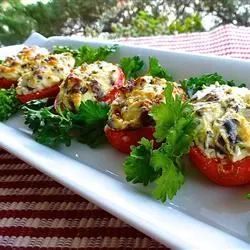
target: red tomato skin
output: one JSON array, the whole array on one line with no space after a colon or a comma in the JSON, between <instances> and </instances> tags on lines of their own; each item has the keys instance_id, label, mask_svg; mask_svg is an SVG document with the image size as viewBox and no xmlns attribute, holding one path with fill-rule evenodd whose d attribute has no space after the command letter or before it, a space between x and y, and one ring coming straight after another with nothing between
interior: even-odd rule
<instances>
[{"instance_id":1,"label":"red tomato skin","mask_svg":"<svg viewBox=\"0 0 250 250\"><path fill-rule=\"evenodd\" d=\"M116 86L118 88L122 87L124 85L125 81L125 77L124 73L121 68L118 68L119 74L119 76L117 80L114 84L114 86Z\"/></svg>"},{"instance_id":2,"label":"red tomato skin","mask_svg":"<svg viewBox=\"0 0 250 250\"><path fill-rule=\"evenodd\" d=\"M108 126L106 126L104 130L107 138L110 144L116 149L123 153L128 154L131 152L131 146L137 146L142 137L143 137L150 140L154 140L153 133L155 132L155 128L153 127L143 127L138 129L132 130L117 130L113 129Z\"/></svg>"},{"instance_id":3,"label":"red tomato skin","mask_svg":"<svg viewBox=\"0 0 250 250\"><path fill-rule=\"evenodd\" d=\"M16 85L17 81L13 80L11 80L4 78L0 78L0 88L8 89L11 88L11 87Z\"/></svg>"},{"instance_id":4,"label":"red tomato skin","mask_svg":"<svg viewBox=\"0 0 250 250\"><path fill-rule=\"evenodd\" d=\"M56 96L59 92L59 85L56 85L49 87L42 90L38 91L37 92L24 95L17 95L17 99L22 103L24 103L28 102L32 100L41 99L49 97L56 97Z\"/></svg>"},{"instance_id":5,"label":"red tomato skin","mask_svg":"<svg viewBox=\"0 0 250 250\"><path fill-rule=\"evenodd\" d=\"M193 164L205 175L212 181L219 185L226 186L237 186L241 185L250 184L250 157L247 157L239 161L233 162L229 159L212 158L208 158L200 148L196 147L192 147L190 151L189 156Z\"/></svg>"},{"instance_id":6,"label":"red tomato skin","mask_svg":"<svg viewBox=\"0 0 250 250\"><path fill-rule=\"evenodd\" d=\"M105 102L109 104L118 96L121 91L120 92L120 88L124 85L125 81L125 76L122 70L123 69L118 68L119 74L119 76L117 80L114 84L114 87L103 97L101 101Z\"/></svg>"},{"instance_id":7,"label":"red tomato skin","mask_svg":"<svg viewBox=\"0 0 250 250\"><path fill-rule=\"evenodd\" d=\"M103 102L108 103L106 104L111 104L118 96L120 93L121 92L119 88L115 87L111 89L101 100Z\"/></svg>"}]
</instances>

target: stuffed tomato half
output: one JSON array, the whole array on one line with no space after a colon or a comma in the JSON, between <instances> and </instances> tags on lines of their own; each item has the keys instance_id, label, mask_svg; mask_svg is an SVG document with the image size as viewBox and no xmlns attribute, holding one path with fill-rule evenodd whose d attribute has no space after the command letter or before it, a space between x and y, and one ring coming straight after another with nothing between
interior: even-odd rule
<instances>
[{"instance_id":1,"label":"stuffed tomato half","mask_svg":"<svg viewBox=\"0 0 250 250\"><path fill-rule=\"evenodd\" d=\"M227 186L234 186L246 184L250 184L250 91L246 88L232 87L225 85L216 85L216 84L197 92L192 98L192 102L197 116L200 122L198 127L194 146L190 149L190 159L196 167L212 181L220 185Z\"/></svg>"},{"instance_id":2,"label":"stuffed tomato half","mask_svg":"<svg viewBox=\"0 0 250 250\"><path fill-rule=\"evenodd\" d=\"M142 137L146 138L150 140L155 140L153 135L155 130L154 125L155 125L154 121L150 115L150 111L153 105L164 102L164 92L165 88L169 82L161 78L149 76L138 77L136 80L128 81L125 86L121 89L119 94L115 100L111 104L108 121L105 130L106 137L112 146L121 152L129 154L131 150L131 146L136 146ZM184 96L184 92L176 83L172 83L174 87L173 93ZM158 144L154 141L155 146Z\"/></svg>"},{"instance_id":3,"label":"stuffed tomato half","mask_svg":"<svg viewBox=\"0 0 250 250\"><path fill-rule=\"evenodd\" d=\"M74 111L78 109L81 103L90 100L100 102L104 102L109 103L114 100L118 93L120 88L124 85L125 77L123 72L117 65L103 61L97 61L91 64L84 64L77 68L73 69L61 86L60 91L56 99L55 104L56 109L68 109Z\"/></svg>"},{"instance_id":4,"label":"stuffed tomato half","mask_svg":"<svg viewBox=\"0 0 250 250\"><path fill-rule=\"evenodd\" d=\"M17 97L21 103L25 103L36 99L40 99L48 97L56 97L59 91L59 86L67 76L69 74L75 63L75 59L73 57L70 53L63 53L61 54L51 54L43 56L40 61L35 64L20 77L18 81L16 89Z\"/></svg>"},{"instance_id":5,"label":"stuffed tomato half","mask_svg":"<svg viewBox=\"0 0 250 250\"><path fill-rule=\"evenodd\" d=\"M13 87L15 87L20 77L31 69L44 55L48 54L48 51L46 49L33 46L35 47L25 47L15 56L11 56L6 58L0 65L0 88L4 88L7 89Z\"/></svg>"}]
</instances>

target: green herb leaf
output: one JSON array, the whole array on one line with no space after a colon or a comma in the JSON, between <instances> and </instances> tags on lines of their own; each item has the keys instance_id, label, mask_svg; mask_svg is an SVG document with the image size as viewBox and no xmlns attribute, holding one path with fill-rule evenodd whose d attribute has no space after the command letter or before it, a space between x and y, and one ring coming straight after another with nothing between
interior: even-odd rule
<instances>
[{"instance_id":1,"label":"green herb leaf","mask_svg":"<svg viewBox=\"0 0 250 250\"><path fill-rule=\"evenodd\" d=\"M95 147L107 140L104 133L104 127L107 121L109 108L107 104L94 102L89 100L81 104L77 113L73 113L67 110L55 113L53 106L47 107L40 107L45 104L41 101L36 103L30 103L23 108L25 118L25 122L33 132L33 138L40 143L53 147L57 147L61 144L68 146L71 144L71 139L75 138L79 141L92 147Z\"/></svg>"},{"instance_id":2,"label":"green herb leaf","mask_svg":"<svg viewBox=\"0 0 250 250\"><path fill-rule=\"evenodd\" d=\"M162 144L161 148L162 148L165 153L173 160L175 164L179 165L180 159L181 157L189 152L189 149L194 137L195 133L195 129L197 125L197 121L194 117L192 113L190 113L189 116L179 118L174 124L168 131L166 135L166 142Z\"/></svg>"},{"instance_id":3,"label":"green herb leaf","mask_svg":"<svg viewBox=\"0 0 250 250\"><path fill-rule=\"evenodd\" d=\"M78 53L79 53L77 49L74 49L70 47L66 46L54 46L53 49L53 53L56 54L67 53L71 53L74 57L78 55Z\"/></svg>"},{"instance_id":4,"label":"green herb leaf","mask_svg":"<svg viewBox=\"0 0 250 250\"><path fill-rule=\"evenodd\" d=\"M156 182L156 187L153 191L153 195L155 198L164 202L168 199L173 199L173 198L184 183L184 176L182 172L176 167L172 159L169 159L166 154L158 150L153 152L152 158L151 160L155 170L161 171L161 175L156 179L155 184Z\"/></svg>"},{"instance_id":5,"label":"green herb leaf","mask_svg":"<svg viewBox=\"0 0 250 250\"><path fill-rule=\"evenodd\" d=\"M214 84L217 83L221 85L237 86L236 85L236 83L232 80L230 81L224 80L222 76L217 73L213 73L211 74L205 74L198 77L192 77L188 79L181 81L181 84L184 90L186 91L189 96L190 97L196 93L197 91L202 89L206 86L209 86ZM247 85L243 84L242 84L238 86L240 87L244 87Z\"/></svg>"},{"instance_id":6,"label":"green herb leaf","mask_svg":"<svg viewBox=\"0 0 250 250\"><path fill-rule=\"evenodd\" d=\"M42 108L52 106L54 103L54 98L46 98L42 99L32 100L26 103L25 102L25 106L31 109L38 110Z\"/></svg>"},{"instance_id":7,"label":"green herb leaf","mask_svg":"<svg viewBox=\"0 0 250 250\"><path fill-rule=\"evenodd\" d=\"M76 65L78 66L84 63L92 63L99 60L105 60L108 56L117 51L118 47L117 45L112 45L114 46L106 46L95 48L87 46L83 46L78 49L78 54L76 57Z\"/></svg>"},{"instance_id":8,"label":"green herb leaf","mask_svg":"<svg viewBox=\"0 0 250 250\"><path fill-rule=\"evenodd\" d=\"M122 69L126 77L126 79L133 79L139 76L139 73L142 69L144 67L144 63L139 56L135 56L133 57L126 57L122 58L120 62L120 66Z\"/></svg>"},{"instance_id":9,"label":"green herb leaf","mask_svg":"<svg viewBox=\"0 0 250 250\"><path fill-rule=\"evenodd\" d=\"M57 147L61 144L65 144L66 146L70 146L71 142L71 138L70 133L72 126L71 117L71 113L67 111L61 114L55 114L53 108L54 107L46 107L39 110L31 109L25 106L23 108L25 120L25 124L33 131L33 136L38 143L44 144L51 147Z\"/></svg>"},{"instance_id":10,"label":"green herb leaf","mask_svg":"<svg viewBox=\"0 0 250 250\"><path fill-rule=\"evenodd\" d=\"M54 53L63 53L67 52L71 53L74 57L76 61L75 65L78 66L82 65L84 63L92 63L99 60L105 60L108 56L117 51L118 47L118 45L106 46L104 46L96 48L85 45L77 49L72 49L71 47L63 46L58 46L54 47L53 52Z\"/></svg>"},{"instance_id":11,"label":"green herb leaf","mask_svg":"<svg viewBox=\"0 0 250 250\"><path fill-rule=\"evenodd\" d=\"M19 101L17 100L16 95L15 89L0 89L0 121L2 121L6 120L14 114L20 109L21 105Z\"/></svg>"},{"instance_id":12,"label":"green herb leaf","mask_svg":"<svg viewBox=\"0 0 250 250\"><path fill-rule=\"evenodd\" d=\"M108 115L109 107L106 103L100 102L102 103L92 101L90 100L85 101L87 102L82 102L79 108L77 113L74 115L73 116L73 120L78 122L82 122L87 125L91 125L99 123L107 120L108 119Z\"/></svg>"},{"instance_id":13,"label":"green herb leaf","mask_svg":"<svg viewBox=\"0 0 250 250\"><path fill-rule=\"evenodd\" d=\"M156 131L154 135L157 140L161 141L165 140L167 133L168 135L168 130L173 126L174 126L176 121L182 117L184 116L186 118L191 112L192 114L192 108L190 104L182 101L181 97L177 95L174 98L172 94L173 90L173 86L169 83L166 87L164 92L165 98L166 103L164 103L157 105L153 106L150 113L153 118L156 122Z\"/></svg>"},{"instance_id":14,"label":"green herb leaf","mask_svg":"<svg viewBox=\"0 0 250 250\"><path fill-rule=\"evenodd\" d=\"M77 135L76 138L78 141L88 145L92 147L96 147L106 142L106 139L104 131L104 127L106 124L108 118L109 106L105 103L101 103L88 100L88 101L81 103L77 113L72 115L73 127L74 130Z\"/></svg>"},{"instance_id":15,"label":"green herb leaf","mask_svg":"<svg viewBox=\"0 0 250 250\"><path fill-rule=\"evenodd\" d=\"M150 75L154 77L157 77L166 79L168 81L172 81L173 79L173 78L169 73L166 68L162 67L162 66L159 62L157 58L153 57L149 57L149 68L148 75Z\"/></svg>"},{"instance_id":16,"label":"green herb leaf","mask_svg":"<svg viewBox=\"0 0 250 250\"><path fill-rule=\"evenodd\" d=\"M155 137L159 140L163 142L159 148L153 151L151 162L155 170L161 169L161 176L156 179L156 188L153 192L154 197L164 202L168 199L172 199L184 182L184 177L181 160L183 155L188 153L194 137L197 123L192 107L188 102L182 101L180 97L178 96L173 97L173 86L167 85L165 92L165 102L166 103L154 106L151 113L156 123L156 130Z\"/></svg>"},{"instance_id":17,"label":"green herb leaf","mask_svg":"<svg viewBox=\"0 0 250 250\"><path fill-rule=\"evenodd\" d=\"M246 195L247 199L250 199L250 193L249 193Z\"/></svg>"},{"instance_id":18,"label":"green herb leaf","mask_svg":"<svg viewBox=\"0 0 250 250\"><path fill-rule=\"evenodd\" d=\"M107 142L106 137L104 131L104 125L98 124L94 124L91 126L83 126L85 125L80 126L76 124L74 124L73 127L73 132L74 130L76 140L91 147L91 148L95 148Z\"/></svg>"},{"instance_id":19,"label":"green herb leaf","mask_svg":"<svg viewBox=\"0 0 250 250\"><path fill-rule=\"evenodd\" d=\"M144 139L143 144L133 148L132 152L125 162L125 171L128 181L139 182L143 183L146 185L151 181L155 181L156 186L152 193L154 197L164 202L168 199L172 199L180 188L184 182L184 175L182 165L182 156L188 153L195 134L197 123L192 107L188 102L184 101L178 96L173 97L173 86L169 83L165 90L165 103L153 106L151 114L156 124L156 131L154 135L157 140L161 142L160 148L154 150L148 146L150 142ZM148 171L146 177L145 176L145 171Z\"/></svg>"},{"instance_id":20,"label":"green herb leaf","mask_svg":"<svg viewBox=\"0 0 250 250\"><path fill-rule=\"evenodd\" d=\"M152 143L148 140L144 138L143 137L139 143L140 145L132 148L132 151L129 157L127 157L123 165L125 170L126 178L128 182L137 183L141 183L145 185L155 180L158 175L158 172L154 170L154 169L150 162L153 148Z\"/></svg>"}]
</instances>

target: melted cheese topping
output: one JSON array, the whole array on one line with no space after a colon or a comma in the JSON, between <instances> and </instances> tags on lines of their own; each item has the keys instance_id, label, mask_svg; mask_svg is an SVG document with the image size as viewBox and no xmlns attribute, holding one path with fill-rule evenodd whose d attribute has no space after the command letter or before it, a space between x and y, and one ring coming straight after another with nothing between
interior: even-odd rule
<instances>
[{"instance_id":1,"label":"melted cheese topping","mask_svg":"<svg viewBox=\"0 0 250 250\"><path fill-rule=\"evenodd\" d=\"M250 90L246 88L232 87L225 85L213 85L197 92L192 98L192 102L197 115L200 121L198 128L198 133L195 142L200 148L202 148L208 157L218 157L222 158L226 156L230 157L234 161L240 160L250 155Z\"/></svg>"},{"instance_id":2,"label":"melted cheese topping","mask_svg":"<svg viewBox=\"0 0 250 250\"><path fill-rule=\"evenodd\" d=\"M43 89L59 84L65 79L70 72L73 67L74 67L75 61L70 53L63 53L59 54L52 55L54 54L43 56L43 58L32 67L24 74L20 77L18 81L18 85L16 91L18 95L24 95L30 93L36 92Z\"/></svg>"},{"instance_id":3,"label":"melted cheese topping","mask_svg":"<svg viewBox=\"0 0 250 250\"><path fill-rule=\"evenodd\" d=\"M85 102L87 100L95 100L100 101L105 95L109 93L113 86L120 78L120 71L119 67L111 63L103 61L98 61L92 64L83 64L82 66L75 68L60 87L60 92L57 99L59 105L65 107L69 109L76 109L80 106L81 102Z\"/></svg>"},{"instance_id":4,"label":"melted cheese topping","mask_svg":"<svg viewBox=\"0 0 250 250\"><path fill-rule=\"evenodd\" d=\"M41 58L49 52L46 49L37 47L24 47L16 56L8 57L6 58L0 66L0 78L4 78L10 80L17 81L20 76L28 71L36 62L41 60Z\"/></svg>"},{"instance_id":5,"label":"melted cheese topping","mask_svg":"<svg viewBox=\"0 0 250 250\"><path fill-rule=\"evenodd\" d=\"M111 107L108 123L109 126L117 130L134 129L139 128L145 126L153 125L152 118L148 114L154 104L161 103L165 101L164 94L164 90L168 82L164 79L158 78L154 78L151 76L145 76L136 79L135 81L128 82L126 87L124 89L123 93L119 95L119 97L112 102ZM172 83L174 86L174 94L184 95L184 91L175 83Z\"/></svg>"}]
</instances>

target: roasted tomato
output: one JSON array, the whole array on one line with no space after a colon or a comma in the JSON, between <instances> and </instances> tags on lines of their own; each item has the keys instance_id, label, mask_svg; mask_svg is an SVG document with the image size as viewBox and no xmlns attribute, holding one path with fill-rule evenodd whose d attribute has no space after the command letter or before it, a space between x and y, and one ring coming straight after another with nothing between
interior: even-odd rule
<instances>
[{"instance_id":1,"label":"roasted tomato","mask_svg":"<svg viewBox=\"0 0 250 250\"><path fill-rule=\"evenodd\" d=\"M41 60L42 57L49 52L45 49L37 47L25 47L15 56L7 57L0 65L0 88L4 88L7 89L11 87L16 86L18 79L24 74L30 71L32 67Z\"/></svg>"},{"instance_id":2,"label":"roasted tomato","mask_svg":"<svg viewBox=\"0 0 250 250\"><path fill-rule=\"evenodd\" d=\"M111 128L107 125L105 128L105 133L108 140L111 145L118 150L123 153L129 154L131 150L131 146L133 145L137 146L139 141L140 141L143 137L147 139L152 140L154 139L153 134L155 130L154 127L145 127L133 130L115 130Z\"/></svg>"},{"instance_id":3,"label":"roasted tomato","mask_svg":"<svg viewBox=\"0 0 250 250\"><path fill-rule=\"evenodd\" d=\"M110 103L118 96L120 92L120 88L124 85L125 81L125 76L123 72L119 67L118 69L119 75L118 77L114 83L113 89L110 90L102 99L103 102Z\"/></svg>"},{"instance_id":4,"label":"roasted tomato","mask_svg":"<svg viewBox=\"0 0 250 250\"><path fill-rule=\"evenodd\" d=\"M115 148L124 153L130 153L130 149L132 145L137 145L143 136L149 140L153 140L154 126L154 122L152 118L149 114L153 105L164 102L164 91L167 84L171 84L164 79L150 76L144 76L131 81L129 81L121 88L118 90L120 91L115 99L111 104L108 122L105 131L107 137L111 145ZM184 94L183 90L179 87L177 83L171 83L174 87L174 94Z\"/></svg>"},{"instance_id":5,"label":"roasted tomato","mask_svg":"<svg viewBox=\"0 0 250 250\"><path fill-rule=\"evenodd\" d=\"M47 88L44 89L36 92L23 95L17 95L18 100L22 103L24 103L28 102L32 100L41 99L48 97L56 97L59 91L59 85L54 85L54 86Z\"/></svg>"},{"instance_id":6,"label":"roasted tomato","mask_svg":"<svg viewBox=\"0 0 250 250\"><path fill-rule=\"evenodd\" d=\"M250 90L246 88L241 88L233 86L215 84L204 88L193 95L191 101L195 111L199 120L199 124L197 127L197 134L195 140L195 147L190 150L190 157L195 166L210 179L217 184L225 186L235 186L250 183L250 122L248 112L250 105Z\"/></svg>"},{"instance_id":7,"label":"roasted tomato","mask_svg":"<svg viewBox=\"0 0 250 250\"><path fill-rule=\"evenodd\" d=\"M8 89L11 88L11 87L16 85L17 81L13 80L6 79L4 78L0 78L0 88Z\"/></svg>"},{"instance_id":8,"label":"roasted tomato","mask_svg":"<svg viewBox=\"0 0 250 250\"><path fill-rule=\"evenodd\" d=\"M196 147L192 147L190 151L190 158L193 164L204 174L212 181L220 185L227 186L235 186L247 184L250 184L250 157L247 157L241 160L234 162L227 158L210 158L205 155L200 148Z\"/></svg>"},{"instance_id":9,"label":"roasted tomato","mask_svg":"<svg viewBox=\"0 0 250 250\"><path fill-rule=\"evenodd\" d=\"M54 54L56 55L51 54L43 56L39 63L36 64L32 69L21 76L18 80L16 90L17 96L20 101L24 103L31 100L44 98L47 97L56 97L59 91L59 86L67 76L71 70L74 66L75 60L70 53L63 53L61 54Z\"/></svg>"}]
</instances>

